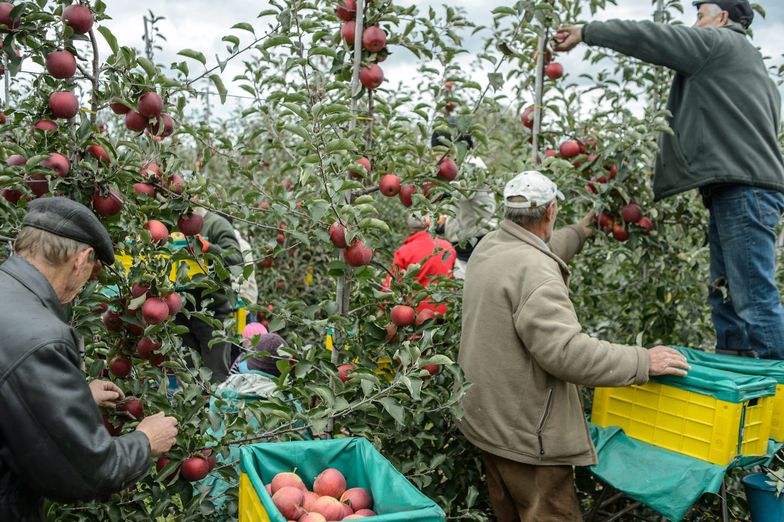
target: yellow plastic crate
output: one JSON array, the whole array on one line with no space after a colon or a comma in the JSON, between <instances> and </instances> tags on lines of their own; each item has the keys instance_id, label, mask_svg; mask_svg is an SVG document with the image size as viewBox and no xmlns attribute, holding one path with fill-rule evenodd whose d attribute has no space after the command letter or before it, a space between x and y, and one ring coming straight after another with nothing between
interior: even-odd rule
<instances>
[{"instance_id":1,"label":"yellow plastic crate","mask_svg":"<svg viewBox=\"0 0 784 522\"><path fill-rule=\"evenodd\" d=\"M239 502L239 522L270 522L270 518L252 484L247 474L240 471L239 490L239 494L238 498Z\"/></svg>"},{"instance_id":2,"label":"yellow plastic crate","mask_svg":"<svg viewBox=\"0 0 784 522\"><path fill-rule=\"evenodd\" d=\"M781 442L784 441L784 384L778 384L776 387L776 394L773 403L773 411L771 424L770 437L777 441Z\"/></svg>"},{"instance_id":3,"label":"yellow plastic crate","mask_svg":"<svg viewBox=\"0 0 784 522\"><path fill-rule=\"evenodd\" d=\"M650 382L644 385L613 388L596 388L593 403L591 421L598 426L620 426L628 436L657 446L721 465L727 465L738 455L751 456L762 455L766 453L770 433L775 398L771 396L752 399L739 403L728 402L706 395L656 382Z\"/></svg>"}]
</instances>

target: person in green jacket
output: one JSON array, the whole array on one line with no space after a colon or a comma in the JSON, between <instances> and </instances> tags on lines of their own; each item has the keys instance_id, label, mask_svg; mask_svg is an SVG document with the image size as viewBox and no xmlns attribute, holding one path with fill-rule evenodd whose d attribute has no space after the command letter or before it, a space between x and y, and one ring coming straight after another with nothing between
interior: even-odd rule
<instances>
[{"instance_id":1,"label":"person in green jacket","mask_svg":"<svg viewBox=\"0 0 784 522\"><path fill-rule=\"evenodd\" d=\"M204 365L212 371L211 382L216 383L222 382L228 377L231 345L227 342L216 343L211 348L209 344L213 337L215 329L212 325L192 316L187 318L184 314L178 314L175 319L176 324L187 326L190 331L182 335L183 344L199 352ZM203 216L204 221L201 233L192 239L192 249L202 255L208 253L221 256L226 266L243 264L243 258L232 225L224 218L200 207L193 211ZM201 311L203 301L209 301L205 307L213 313L215 318L224 323L230 317L232 310L231 298L236 302L236 296L232 295L231 281L223 281L225 292L220 291L205 293L197 289L191 291L195 298L196 304L192 311Z\"/></svg>"},{"instance_id":2,"label":"person in green jacket","mask_svg":"<svg viewBox=\"0 0 784 522\"><path fill-rule=\"evenodd\" d=\"M612 20L562 28L557 35L556 51L569 51L581 42L594 46L606 47L653 64L663 65L675 71L667 107L672 115L669 122L674 133L661 133L653 186L655 201L692 189L699 189L710 216L708 230L711 288L709 298L716 335L716 352L771 359L784 359L784 307L775 281L776 245L775 230L784 211L784 164L777 136L781 109L781 96L768 74L762 56L746 37L745 32L753 20L753 11L746 0L695 1L697 22L691 27L647 22Z\"/></svg>"}]
</instances>

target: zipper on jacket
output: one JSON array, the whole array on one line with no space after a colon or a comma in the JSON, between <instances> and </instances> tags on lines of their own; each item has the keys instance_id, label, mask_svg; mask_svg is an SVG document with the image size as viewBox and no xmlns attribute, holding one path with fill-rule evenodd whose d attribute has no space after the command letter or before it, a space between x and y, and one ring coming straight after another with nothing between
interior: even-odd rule
<instances>
[{"instance_id":1,"label":"zipper on jacket","mask_svg":"<svg viewBox=\"0 0 784 522\"><path fill-rule=\"evenodd\" d=\"M538 427L536 431L540 450L540 456L545 454L543 446L543 440L542 433L546 420L548 416L551 404L552 397L554 390L554 386L549 386L547 396L545 407L539 422Z\"/></svg>"}]
</instances>

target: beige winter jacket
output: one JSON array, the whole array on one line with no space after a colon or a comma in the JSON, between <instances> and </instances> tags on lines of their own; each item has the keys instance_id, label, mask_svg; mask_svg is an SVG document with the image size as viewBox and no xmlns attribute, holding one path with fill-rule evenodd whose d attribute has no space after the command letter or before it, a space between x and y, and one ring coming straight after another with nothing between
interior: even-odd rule
<instances>
[{"instance_id":1,"label":"beige winter jacket","mask_svg":"<svg viewBox=\"0 0 784 522\"><path fill-rule=\"evenodd\" d=\"M581 249L585 239L580 226L571 226L554 232L549 247L536 236L510 221L504 220L497 230L484 237L469 260L463 294L463 315L459 362L472 386L461 403L466 413L459 425L461 431L474 445L492 454L523 463L538 465L591 465L597 462L584 413L578 385L599 386L617 386L647 383L649 360L645 348L614 344L593 338L583 333L568 293L568 269L565 263Z\"/></svg>"}]
</instances>

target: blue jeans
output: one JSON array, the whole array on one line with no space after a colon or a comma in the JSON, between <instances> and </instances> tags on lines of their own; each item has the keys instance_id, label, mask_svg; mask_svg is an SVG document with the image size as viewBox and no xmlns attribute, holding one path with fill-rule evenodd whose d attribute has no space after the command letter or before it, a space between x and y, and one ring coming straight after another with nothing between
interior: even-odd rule
<instances>
[{"instance_id":1,"label":"blue jeans","mask_svg":"<svg viewBox=\"0 0 784 522\"><path fill-rule=\"evenodd\" d=\"M716 349L752 350L762 359L784 359L784 309L776 282L776 228L784 211L784 193L750 186L730 185L711 189L706 204L710 212L708 235L710 250L710 266L711 288L708 300L712 308L712 317L717 336Z\"/></svg>"}]
</instances>

